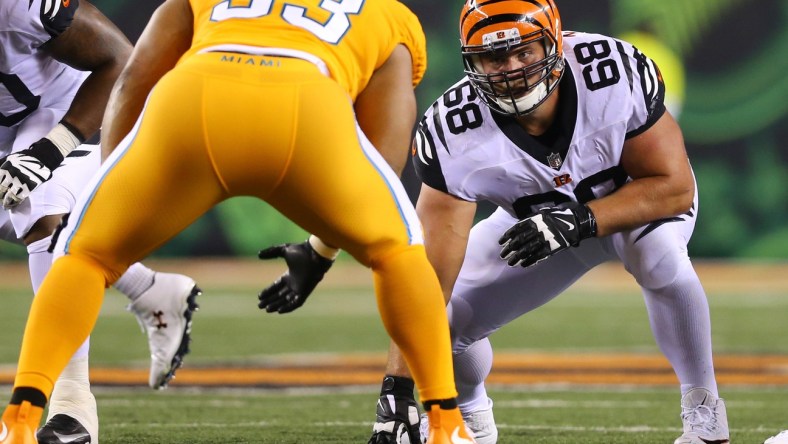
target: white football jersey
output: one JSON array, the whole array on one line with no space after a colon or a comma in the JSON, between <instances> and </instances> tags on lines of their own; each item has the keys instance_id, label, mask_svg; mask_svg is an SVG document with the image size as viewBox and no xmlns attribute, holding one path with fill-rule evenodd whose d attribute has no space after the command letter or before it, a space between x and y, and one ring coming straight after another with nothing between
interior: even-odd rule
<instances>
[{"instance_id":1,"label":"white football jersey","mask_svg":"<svg viewBox=\"0 0 788 444\"><path fill-rule=\"evenodd\" d=\"M467 201L491 201L516 218L523 218L539 208L575 201L584 203L611 193L630 179L619 165L624 140L644 132L664 114L664 85L656 65L629 43L602 35L574 32L564 32L563 47L566 66L560 85L558 114L552 128L539 138L529 135L513 118L496 114L483 103L466 77L448 90L427 110L420 123L413 144L413 163L420 178L426 185Z\"/></svg>"},{"instance_id":2,"label":"white football jersey","mask_svg":"<svg viewBox=\"0 0 788 444\"><path fill-rule=\"evenodd\" d=\"M13 127L39 108L47 107L50 103L62 101L65 96L70 102L87 73L76 70L58 61L40 50L41 46L64 31L71 25L79 0L1 0L0 5L0 127Z\"/></svg>"}]
</instances>

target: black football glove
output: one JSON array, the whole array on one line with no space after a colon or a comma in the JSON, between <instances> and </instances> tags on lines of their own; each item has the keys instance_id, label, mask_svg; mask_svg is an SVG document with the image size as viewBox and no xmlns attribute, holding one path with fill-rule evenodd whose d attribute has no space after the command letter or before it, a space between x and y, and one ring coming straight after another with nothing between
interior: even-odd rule
<instances>
[{"instance_id":1,"label":"black football glove","mask_svg":"<svg viewBox=\"0 0 788 444\"><path fill-rule=\"evenodd\" d=\"M7 156L0 166L0 199L4 208L9 209L15 207L27 198L33 190L52 177L52 171L60 165L64 158L57 147L48 138L42 138L29 148Z\"/></svg>"},{"instance_id":2,"label":"black football glove","mask_svg":"<svg viewBox=\"0 0 788 444\"><path fill-rule=\"evenodd\" d=\"M288 313L302 306L307 298L322 279L324 275L330 268L334 261L324 257L317 253L309 242L309 240L298 244L284 244L270 247L259 252L257 256L261 259L285 258L289 269L272 284L261 292L258 297L259 301L258 307L269 312Z\"/></svg>"},{"instance_id":3,"label":"black football glove","mask_svg":"<svg viewBox=\"0 0 788 444\"><path fill-rule=\"evenodd\" d=\"M420 427L420 419L417 404L413 395L414 383L410 378L386 376L383 382L381 393L377 405L376 420L373 426L373 433L367 444L421 444Z\"/></svg>"},{"instance_id":4,"label":"black football glove","mask_svg":"<svg viewBox=\"0 0 788 444\"><path fill-rule=\"evenodd\" d=\"M551 207L542 209L518 222L499 239L499 244L503 246L500 255L511 266L518 266L527 267L535 264L558 252L566 249L571 246L577 246L582 240L596 235L596 220L592 212L586 205L574 203L566 208Z\"/></svg>"}]
</instances>

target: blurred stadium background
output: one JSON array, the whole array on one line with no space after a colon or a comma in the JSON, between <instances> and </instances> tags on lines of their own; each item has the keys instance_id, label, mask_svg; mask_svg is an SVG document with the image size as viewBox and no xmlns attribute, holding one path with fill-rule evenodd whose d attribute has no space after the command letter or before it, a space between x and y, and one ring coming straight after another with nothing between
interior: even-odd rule
<instances>
[{"instance_id":1,"label":"blurred stadium background","mask_svg":"<svg viewBox=\"0 0 788 444\"><path fill-rule=\"evenodd\" d=\"M699 219L690 248L693 257L757 260L788 260L788 99L788 2L784 0L760 0L757 7L744 0L667 0L656 2L641 0L558 0L565 29L603 33L628 39L658 62L668 86L670 108L678 117L686 139L687 148L696 173L700 195ZM252 199L236 199L213 210L157 253L161 257L198 256L248 256L254 254L259 247L276 242L302 240L303 233L267 206ZM419 107L422 111L463 74L457 39L457 13L462 3L458 0L425 1L405 0L423 21L428 40L429 66L425 80L418 89ZM133 42L137 39L152 11L161 2L153 0L94 0L95 4L121 27ZM23 248L0 244L0 260L24 258ZM403 179L414 199L418 191L418 182L409 167ZM482 208L481 216L491 208Z\"/></svg>"},{"instance_id":2,"label":"blurred stadium background","mask_svg":"<svg viewBox=\"0 0 788 444\"><path fill-rule=\"evenodd\" d=\"M756 6L746 0L596 0L557 0L566 29L625 37L658 62L668 86L669 107L680 122L698 182L701 208L690 250L709 293L721 390L728 396L735 441L754 444L788 426L788 182L788 0L760 0ZM99 392L105 442L163 442L157 434L166 429L170 442L362 442L367 436L388 342L375 309L369 275L345 255L307 306L289 316L267 315L256 310L256 292L282 272L283 265L262 265L253 260L259 248L273 243L302 241L306 234L261 202L240 198L218 206L157 252L148 265L195 276L205 290L195 322L194 346L174 386L252 385L262 387L373 385L362 394L325 398L303 395L292 404L282 395L268 395L279 408L259 412L240 399L249 393L212 394L211 414L202 418L206 400L195 392L172 391L158 400L120 391ZM501 442L563 443L670 442L678 429L675 378L653 342L639 289L617 264L598 268L557 300L504 328L492 338L498 354L493 377L501 410L495 410L506 433ZM108 296L92 341L93 379L98 386L145 386L147 367L146 343L118 295ZM417 92L421 111L462 75L456 28L460 0L421 1L403 0L421 17L428 38L429 69ZM0 344L0 384L10 384L30 297L24 248L0 242L0 279L2 340ZM135 42L159 0L93 0L95 4ZM414 199L420 185L409 168L402 179ZM280 433L264 439L253 433L260 424ZM190 414L188 419L171 413L173 402ZM331 405L333 417L307 413ZM576 383L591 383L602 388L577 390ZM328 426L335 432L330 439L319 433ZM294 424L283 412L304 418ZM141 432L139 424L156 424ZM492 209L482 207L479 218Z\"/></svg>"}]
</instances>

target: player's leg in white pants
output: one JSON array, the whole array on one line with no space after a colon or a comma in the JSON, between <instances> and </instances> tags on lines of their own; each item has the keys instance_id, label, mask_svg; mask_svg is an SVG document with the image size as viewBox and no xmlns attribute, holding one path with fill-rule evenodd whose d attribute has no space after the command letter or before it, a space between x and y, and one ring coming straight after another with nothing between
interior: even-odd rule
<instances>
[{"instance_id":1,"label":"player's leg in white pants","mask_svg":"<svg viewBox=\"0 0 788 444\"><path fill-rule=\"evenodd\" d=\"M694 387L703 387L711 391L714 396L718 396L712 357L711 331L709 309L705 292L690 260L687 250L687 244L693 232L697 211L697 203L690 212L662 223L657 222L633 231L614 235L611 240L614 247L625 267L634 277L642 289L653 333L657 344L672 365L680 382L682 395Z\"/></svg>"},{"instance_id":2,"label":"player's leg in white pants","mask_svg":"<svg viewBox=\"0 0 788 444\"><path fill-rule=\"evenodd\" d=\"M671 364L680 382L683 432L674 444L697 444L705 442L727 442L729 435L726 408L723 399L719 398L712 356L711 327L708 303L705 292L688 256L687 244L692 234L697 214L697 194L693 208L686 214L664 221L655 222L632 232L621 233L612 237L612 244L625 266L641 287L645 300L653 335L659 347Z\"/></svg>"},{"instance_id":3,"label":"player's leg in white pants","mask_svg":"<svg viewBox=\"0 0 788 444\"><path fill-rule=\"evenodd\" d=\"M472 416L468 421L479 442L495 443L494 424L481 424L475 416L487 417L486 422L492 422L491 402L487 395L484 383L491 369L493 352L487 336L513 320L553 299L589 270L601 262L614 258L611 250L607 250L598 239L589 239L579 247L566 250L530 268L510 267L499 257L500 247L497 239L518 220L498 209L493 215L477 224L471 231L465 260L457 280L448 308L454 354L455 378L459 394L458 401L464 416ZM492 436L479 437L477 428L481 426Z\"/></svg>"}]
</instances>

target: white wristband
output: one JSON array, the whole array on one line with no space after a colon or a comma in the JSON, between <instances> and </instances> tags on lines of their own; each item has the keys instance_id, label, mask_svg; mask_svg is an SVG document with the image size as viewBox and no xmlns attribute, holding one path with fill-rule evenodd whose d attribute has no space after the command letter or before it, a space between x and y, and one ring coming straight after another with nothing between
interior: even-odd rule
<instances>
[{"instance_id":1,"label":"white wristband","mask_svg":"<svg viewBox=\"0 0 788 444\"><path fill-rule=\"evenodd\" d=\"M314 235L310 235L308 241L314 250L321 256L328 259L333 260L339 255L340 249L335 248L331 247L326 244L320 239Z\"/></svg>"},{"instance_id":2,"label":"white wristband","mask_svg":"<svg viewBox=\"0 0 788 444\"><path fill-rule=\"evenodd\" d=\"M51 141L59 150L61 154L65 157L78 146L80 145L80 140L67 128L63 124L58 123L45 137Z\"/></svg>"}]
</instances>

